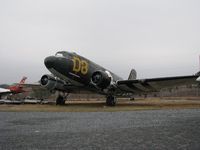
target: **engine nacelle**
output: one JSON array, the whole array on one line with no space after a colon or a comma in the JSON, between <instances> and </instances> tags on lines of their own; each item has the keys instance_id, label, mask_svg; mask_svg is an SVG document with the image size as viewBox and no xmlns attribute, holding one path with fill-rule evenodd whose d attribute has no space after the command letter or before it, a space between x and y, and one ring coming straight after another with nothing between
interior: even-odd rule
<instances>
[{"instance_id":1,"label":"engine nacelle","mask_svg":"<svg viewBox=\"0 0 200 150\"><path fill-rule=\"evenodd\" d=\"M66 90L64 81L57 79L54 77L50 75L43 75L41 78L40 82L43 87L51 91L56 90L64 91Z\"/></svg>"},{"instance_id":2,"label":"engine nacelle","mask_svg":"<svg viewBox=\"0 0 200 150\"><path fill-rule=\"evenodd\" d=\"M97 71L93 73L91 80L93 84L99 88L104 89L108 87L111 83L112 78L111 77L109 73L102 71Z\"/></svg>"}]
</instances>

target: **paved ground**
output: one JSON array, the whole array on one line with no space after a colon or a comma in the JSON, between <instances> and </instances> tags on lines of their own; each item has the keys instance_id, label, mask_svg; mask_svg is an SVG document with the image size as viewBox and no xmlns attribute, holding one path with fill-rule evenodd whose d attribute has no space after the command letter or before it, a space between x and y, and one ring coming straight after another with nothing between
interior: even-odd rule
<instances>
[{"instance_id":1,"label":"paved ground","mask_svg":"<svg viewBox=\"0 0 200 150\"><path fill-rule=\"evenodd\" d=\"M95 112L91 113L59 112L60 113L52 112L0 112L0 149L4 150L9 149L18 149L20 150L27 149L83 149L87 150L94 149L117 149L121 150L126 149L183 149L200 149L200 109L186 109L184 110L155 110L143 111L121 112Z\"/></svg>"}]
</instances>

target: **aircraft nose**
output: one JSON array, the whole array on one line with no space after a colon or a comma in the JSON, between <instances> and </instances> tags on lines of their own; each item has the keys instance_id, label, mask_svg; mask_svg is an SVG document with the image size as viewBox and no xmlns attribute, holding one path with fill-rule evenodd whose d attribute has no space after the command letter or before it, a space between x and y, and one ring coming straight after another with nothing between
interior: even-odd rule
<instances>
[{"instance_id":1,"label":"aircraft nose","mask_svg":"<svg viewBox=\"0 0 200 150\"><path fill-rule=\"evenodd\" d=\"M54 66L56 58L55 56L48 56L50 57L46 57L44 61L45 66L48 68L52 68Z\"/></svg>"}]
</instances>

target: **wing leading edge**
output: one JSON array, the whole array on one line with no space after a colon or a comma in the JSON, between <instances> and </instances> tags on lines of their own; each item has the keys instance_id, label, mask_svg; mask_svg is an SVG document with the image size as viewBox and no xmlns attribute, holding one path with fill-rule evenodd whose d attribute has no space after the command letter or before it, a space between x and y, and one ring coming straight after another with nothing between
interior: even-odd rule
<instances>
[{"instance_id":1,"label":"wing leading edge","mask_svg":"<svg viewBox=\"0 0 200 150\"><path fill-rule=\"evenodd\" d=\"M197 83L197 79L199 76L199 74L194 74L196 75L186 76L181 76L171 77L153 78L145 79L127 80L121 80L117 82L117 84L120 90L128 92L137 93L142 93L155 92L160 90L161 89L166 88L183 85L189 85Z\"/></svg>"}]
</instances>

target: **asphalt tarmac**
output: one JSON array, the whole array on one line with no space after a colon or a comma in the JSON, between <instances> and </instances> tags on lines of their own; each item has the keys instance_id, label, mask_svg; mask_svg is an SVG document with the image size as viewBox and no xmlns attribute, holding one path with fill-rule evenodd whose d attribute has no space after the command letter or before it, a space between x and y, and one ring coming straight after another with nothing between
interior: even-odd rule
<instances>
[{"instance_id":1,"label":"asphalt tarmac","mask_svg":"<svg viewBox=\"0 0 200 150\"><path fill-rule=\"evenodd\" d=\"M85 150L102 149L117 149L121 150L136 149L146 149L150 150L161 149L192 149L200 150L200 109L180 109L178 110L154 110L142 111L120 112L57 112L0 112L0 149L4 150L11 149L27 150L48 149L56 150L57 149L81 149Z\"/></svg>"}]
</instances>

